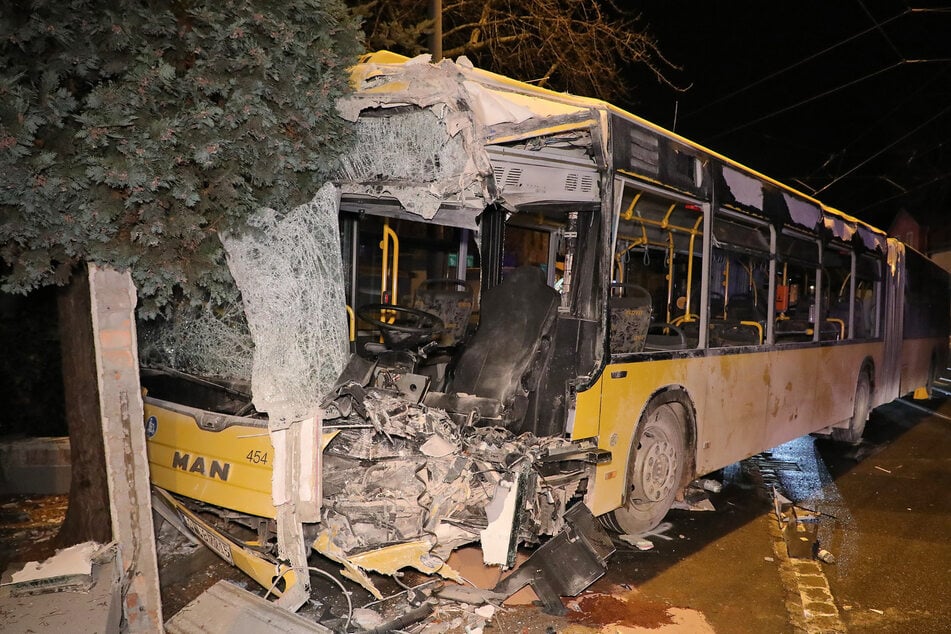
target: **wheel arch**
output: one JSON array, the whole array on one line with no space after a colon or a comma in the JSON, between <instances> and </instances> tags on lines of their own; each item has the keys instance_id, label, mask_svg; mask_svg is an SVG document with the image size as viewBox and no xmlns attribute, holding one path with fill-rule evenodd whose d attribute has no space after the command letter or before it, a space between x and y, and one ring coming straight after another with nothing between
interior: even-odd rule
<instances>
[{"instance_id":1,"label":"wheel arch","mask_svg":"<svg viewBox=\"0 0 951 634\"><path fill-rule=\"evenodd\" d=\"M676 405L680 410L685 442L685 462L680 486L684 487L695 478L697 461L697 413L694 401L686 387L682 385L675 384L661 387L654 391L645 403L638 415L627 453L624 471L626 479L629 471L630 462L634 457L634 449L650 413L657 407L667 404ZM624 493L622 503L626 502L630 492L630 483L625 482Z\"/></svg>"}]
</instances>

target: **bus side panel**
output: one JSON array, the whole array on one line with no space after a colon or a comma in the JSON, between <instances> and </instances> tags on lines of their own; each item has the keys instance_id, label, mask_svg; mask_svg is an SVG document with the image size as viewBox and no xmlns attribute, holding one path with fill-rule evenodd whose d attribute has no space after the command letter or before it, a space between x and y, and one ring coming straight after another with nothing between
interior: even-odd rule
<instances>
[{"instance_id":1,"label":"bus side panel","mask_svg":"<svg viewBox=\"0 0 951 634\"><path fill-rule=\"evenodd\" d=\"M599 434L599 447L612 452L612 462L596 466L591 498L587 502L593 513L599 515L620 507L625 494L627 463L636 425L650 396L661 387L671 385L693 385L696 389L698 381L688 381L688 371L691 379L703 374L697 370L702 363L701 359L674 359L659 361L608 364L604 370L602 380L601 416ZM693 391L691 395L703 395L705 391L701 385L699 390Z\"/></svg>"},{"instance_id":2,"label":"bus side panel","mask_svg":"<svg viewBox=\"0 0 951 634\"><path fill-rule=\"evenodd\" d=\"M855 392L862 361L867 355L872 357L877 344L827 346L818 349L817 378L815 394L815 407L816 419L811 429L801 432L808 433L850 419L853 413Z\"/></svg>"},{"instance_id":3,"label":"bus side panel","mask_svg":"<svg viewBox=\"0 0 951 634\"><path fill-rule=\"evenodd\" d=\"M767 406L770 388L769 355L763 351L755 353L727 354L707 357L704 370L707 394L704 408L698 411L698 440L699 454L697 462L698 473L705 473L717 469L765 449Z\"/></svg>"},{"instance_id":4,"label":"bus side panel","mask_svg":"<svg viewBox=\"0 0 951 634\"><path fill-rule=\"evenodd\" d=\"M772 350L768 352L770 380L769 401L767 408L767 432L763 448L772 447L814 430L816 423L816 400L814 396L817 389L816 380L818 360L817 349L812 347L783 350Z\"/></svg>"}]
</instances>

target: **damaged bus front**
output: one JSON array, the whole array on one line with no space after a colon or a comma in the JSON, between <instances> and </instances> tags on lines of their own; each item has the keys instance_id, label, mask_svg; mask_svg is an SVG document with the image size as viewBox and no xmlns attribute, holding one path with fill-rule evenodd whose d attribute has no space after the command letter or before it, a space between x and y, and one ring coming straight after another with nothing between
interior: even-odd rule
<instances>
[{"instance_id":1,"label":"damaged bus front","mask_svg":"<svg viewBox=\"0 0 951 634\"><path fill-rule=\"evenodd\" d=\"M143 370L150 463L158 507L170 518L183 522L214 550L278 595L306 585L306 545L341 564L344 574L381 596L367 572L393 574L406 567L461 581L446 562L455 547L479 542L486 563L512 568L519 544L536 545L567 534L561 543L582 544L592 564L546 581L556 594L577 594L600 575L612 547L584 505L596 466L611 460L611 452L597 445L599 393L591 388L603 367L606 319L601 309L609 289L612 192L605 175L607 111L602 103L522 90L517 83L448 60L437 65L377 53L353 68L354 94L339 105L343 116L355 121L359 143L343 160L342 177L304 208L265 217L272 244L222 237L243 299L255 348L251 383L198 376L165 368ZM286 249L284 260L256 260ZM561 603L543 595L547 608L557 611ZM333 312L329 327L317 321ZM308 242L322 231L324 243Z\"/></svg>"}]
</instances>

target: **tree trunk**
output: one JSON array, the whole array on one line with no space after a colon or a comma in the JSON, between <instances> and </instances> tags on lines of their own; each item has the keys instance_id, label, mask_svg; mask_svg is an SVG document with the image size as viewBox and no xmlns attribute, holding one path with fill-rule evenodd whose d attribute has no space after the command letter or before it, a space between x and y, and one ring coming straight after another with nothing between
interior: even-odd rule
<instances>
[{"instance_id":1,"label":"tree trunk","mask_svg":"<svg viewBox=\"0 0 951 634\"><path fill-rule=\"evenodd\" d=\"M56 540L58 546L63 547L89 541L106 543L112 540L112 527L99 402L98 373L96 366L88 271L84 265L73 274L70 284L60 290L57 300L66 416L71 450L71 482L68 507L65 519Z\"/></svg>"}]
</instances>

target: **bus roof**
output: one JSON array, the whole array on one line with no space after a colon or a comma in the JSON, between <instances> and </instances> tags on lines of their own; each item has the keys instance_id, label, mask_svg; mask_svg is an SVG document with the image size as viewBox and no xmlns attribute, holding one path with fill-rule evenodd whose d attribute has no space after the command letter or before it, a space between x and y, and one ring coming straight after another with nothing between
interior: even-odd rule
<instances>
[{"instance_id":1,"label":"bus roof","mask_svg":"<svg viewBox=\"0 0 951 634\"><path fill-rule=\"evenodd\" d=\"M611 114L628 120L706 155L803 200L808 201L821 209L826 226L837 235L853 232L860 227L879 236L876 241L884 245L885 232L838 209L832 207L815 198L704 146L603 100L560 92L536 86L502 75L474 67L466 57L459 57L457 61L443 60L434 66L450 65L469 81L473 81L491 90L509 94L514 100L514 106L523 108L542 119L565 115L573 110L593 110ZM384 50L363 55L356 66L351 68L352 85L358 89L377 74L381 67L388 67L431 64L429 54L411 58ZM406 90L408 86L398 83L385 86L360 90L365 94L369 92L388 92L398 88ZM518 99L518 95L531 98Z\"/></svg>"}]
</instances>

